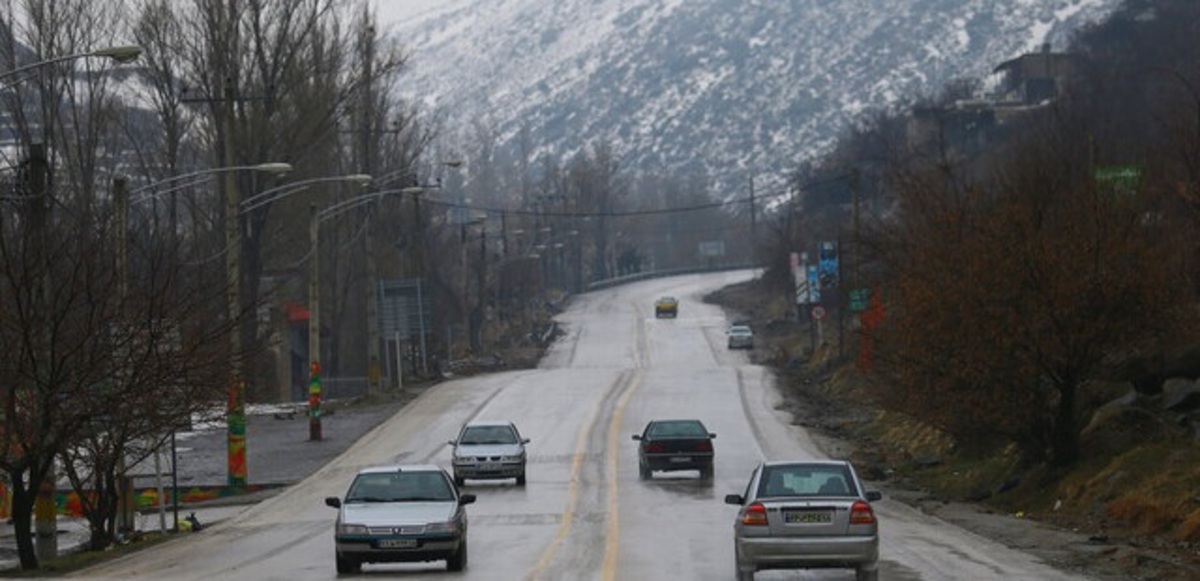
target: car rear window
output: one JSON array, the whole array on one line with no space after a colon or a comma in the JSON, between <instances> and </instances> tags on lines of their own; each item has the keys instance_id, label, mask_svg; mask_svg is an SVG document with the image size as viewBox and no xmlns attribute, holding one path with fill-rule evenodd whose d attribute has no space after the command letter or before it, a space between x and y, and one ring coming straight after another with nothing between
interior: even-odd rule
<instances>
[{"instance_id":1,"label":"car rear window","mask_svg":"<svg viewBox=\"0 0 1200 581\"><path fill-rule=\"evenodd\" d=\"M760 481L757 496L761 497L784 496L820 496L824 495L857 496L858 492L854 484L849 471L845 466L831 465L825 466L801 465L767 467Z\"/></svg>"},{"instance_id":2,"label":"car rear window","mask_svg":"<svg viewBox=\"0 0 1200 581\"><path fill-rule=\"evenodd\" d=\"M706 438L708 433L704 426L698 422L659 422L652 425L647 435L650 437L656 437L660 438L671 437L687 438L696 437Z\"/></svg>"}]
</instances>

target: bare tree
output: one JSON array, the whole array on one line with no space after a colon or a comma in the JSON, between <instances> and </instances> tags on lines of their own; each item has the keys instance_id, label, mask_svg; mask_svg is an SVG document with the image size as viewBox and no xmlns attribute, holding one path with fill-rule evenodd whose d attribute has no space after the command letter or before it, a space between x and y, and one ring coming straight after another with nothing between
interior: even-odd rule
<instances>
[{"instance_id":1,"label":"bare tree","mask_svg":"<svg viewBox=\"0 0 1200 581\"><path fill-rule=\"evenodd\" d=\"M899 184L902 213L875 247L882 250L888 313L881 335L887 377L898 386L891 403L945 429L972 444L994 443L999 436L1018 443L1028 459L1066 466L1078 457L1079 426L1077 397L1081 384L1102 374L1114 354L1163 349L1189 319L1189 295L1176 237L1147 219L1156 213L1144 197L1093 180L1085 143L1099 131L1078 108L1055 107L1027 126L1028 138L1010 148L1002 169L985 181L937 168Z\"/></svg>"}]
</instances>

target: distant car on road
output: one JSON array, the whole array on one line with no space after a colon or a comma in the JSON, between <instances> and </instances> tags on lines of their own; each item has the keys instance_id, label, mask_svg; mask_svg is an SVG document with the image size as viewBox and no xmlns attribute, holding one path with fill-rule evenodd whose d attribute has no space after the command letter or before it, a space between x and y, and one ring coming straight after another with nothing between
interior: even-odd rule
<instances>
[{"instance_id":1,"label":"distant car on road","mask_svg":"<svg viewBox=\"0 0 1200 581\"><path fill-rule=\"evenodd\" d=\"M669 317L673 318L677 317L678 311L678 300L672 296L661 296L655 303L655 314L656 318Z\"/></svg>"},{"instance_id":2,"label":"distant car on road","mask_svg":"<svg viewBox=\"0 0 1200 581\"><path fill-rule=\"evenodd\" d=\"M448 442L452 447L453 480L459 487L463 486L466 479L501 479L514 478L519 486L526 485L526 446L531 440L522 437L514 424L508 421L477 421L465 424L461 429L457 438Z\"/></svg>"},{"instance_id":3,"label":"distant car on road","mask_svg":"<svg viewBox=\"0 0 1200 581\"><path fill-rule=\"evenodd\" d=\"M764 462L754 469L744 493L726 495L725 503L741 506L734 524L736 578L740 581L752 580L756 571L772 569L806 569L855 568L857 581L875 581L878 575L877 565L879 537L877 520L870 502L882 499L881 492L865 490L851 463L841 460Z\"/></svg>"},{"instance_id":4,"label":"distant car on road","mask_svg":"<svg viewBox=\"0 0 1200 581\"><path fill-rule=\"evenodd\" d=\"M749 326L741 325L733 325L727 331L727 343L728 349L753 349L754 343L754 334L752 330Z\"/></svg>"},{"instance_id":5,"label":"distant car on road","mask_svg":"<svg viewBox=\"0 0 1200 581\"><path fill-rule=\"evenodd\" d=\"M463 507L476 501L474 494L460 494L445 469L431 465L392 465L362 469L355 477L344 498L326 497L325 504L339 510L335 526L335 549L336 569L338 573L351 573L359 571L363 563L392 562L413 562L445 560L450 571L461 571L467 564L467 516Z\"/></svg>"},{"instance_id":6,"label":"distant car on road","mask_svg":"<svg viewBox=\"0 0 1200 581\"><path fill-rule=\"evenodd\" d=\"M669 471L698 470L702 478L712 478L713 472L714 447L711 443L717 434L709 432L702 422L692 419L681 420L655 420L648 422L642 433L633 435L632 439L640 442L638 451L639 463L639 475L642 480L650 479L654 471Z\"/></svg>"}]
</instances>

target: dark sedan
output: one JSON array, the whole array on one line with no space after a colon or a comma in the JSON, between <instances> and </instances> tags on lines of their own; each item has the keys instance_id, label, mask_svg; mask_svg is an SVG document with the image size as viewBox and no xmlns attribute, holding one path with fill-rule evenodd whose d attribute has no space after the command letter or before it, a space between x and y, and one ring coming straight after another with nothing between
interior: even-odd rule
<instances>
[{"instance_id":1,"label":"dark sedan","mask_svg":"<svg viewBox=\"0 0 1200 581\"><path fill-rule=\"evenodd\" d=\"M717 434L709 432L700 420L655 420L648 423L642 433L633 435L633 440L639 441L639 474L641 479L650 479L654 471L669 471L698 470L702 478L711 478L713 474L713 464L714 450L712 443Z\"/></svg>"}]
</instances>

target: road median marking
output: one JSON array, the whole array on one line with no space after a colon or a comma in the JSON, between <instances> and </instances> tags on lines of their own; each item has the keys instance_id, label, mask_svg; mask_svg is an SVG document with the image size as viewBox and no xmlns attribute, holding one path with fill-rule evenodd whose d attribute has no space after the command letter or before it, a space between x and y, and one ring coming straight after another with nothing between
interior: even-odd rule
<instances>
[{"instance_id":1,"label":"road median marking","mask_svg":"<svg viewBox=\"0 0 1200 581\"><path fill-rule=\"evenodd\" d=\"M624 410L632 394L641 382L642 371L638 370L624 372L612 386L620 391L606 439L606 466L607 494L605 511L606 540L604 564L604 579L613 579L618 545L616 512L617 508L616 460L617 436ZM583 424L578 431L571 469L567 504L555 535L542 554L540 559L526 578L532 580L545 579L546 572L571 531L578 509L582 480L581 472L586 459L595 457L595 452L588 452L590 437L605 406L605 401L611 401L611 395L600 399L596 404L588 421Z\"/></svg>"},{"instance_id":2,"label":"road median marking","mask_svg":"<svg viewBox=\"0 0 1200 581\"><path fill-rule=\"evenodd\" d=\"M638 370L621 395L614 411L609 425L606 475L608 482L608 496L605 555L601 579L610 580L615 579L619 548L619 503L618 466L619 436L625 410L633 394L641 384L642 372Z\"/></svg>"}]
</instances>

